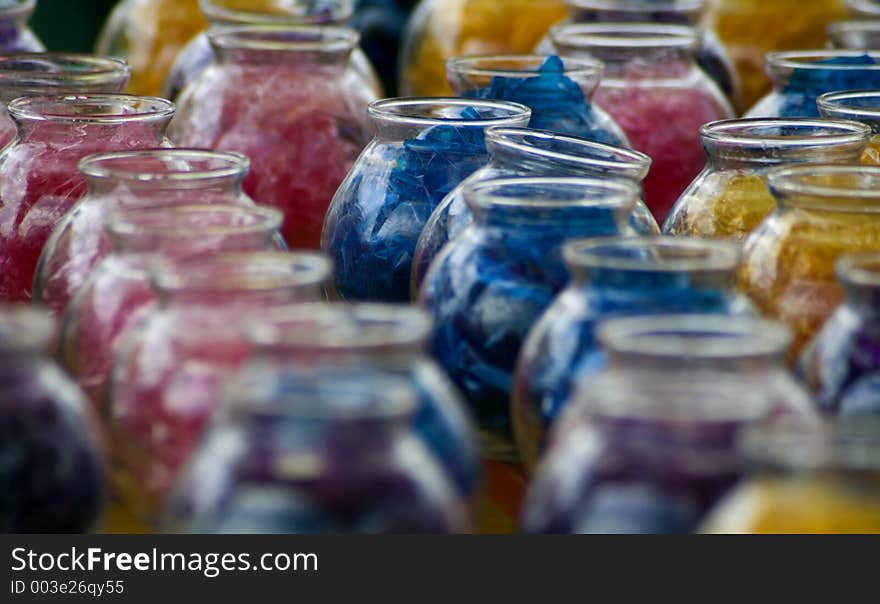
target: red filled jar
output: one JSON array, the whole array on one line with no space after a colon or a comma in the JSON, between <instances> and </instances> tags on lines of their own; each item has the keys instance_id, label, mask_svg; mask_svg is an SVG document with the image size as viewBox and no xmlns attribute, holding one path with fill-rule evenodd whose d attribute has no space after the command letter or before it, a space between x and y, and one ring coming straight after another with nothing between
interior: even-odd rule
<instances>
[{"instance_id":1,"label":"red filled jar","mask_svg":"<svg viewBox=\"0 0 880 604\"><path fill-rule=\"evenodd\" d=\"M62 362L98 408L106 421L105 387L114 357L126 334L139 325L155 307L156 297L151 285L150 272L157 260L178 260L211 256L221 252L252 252L277 250L281 215L274 208L195 205L157 208L130 208L111 212L106 223L106 230L112 242L112 250L97 266L69 304L61 324L59 354Z\"/></svg>"},{"instance_id":2,"label":"red filled jar","mask_svg":"<svg viewBox=\"0 0 880 604\"><path fill-rule=\"evenodd\" d=\"M34 284L34 299L61 316L73 296L85 281L96 264L110 251L111 243L103 228L103 220L109 211L123 207L147 207L200 204L215 204L252 206L253 202L242 190L242 182L249 169L249 159L237 153L181 149L158 149L100 154L87 157L80 162L79 169L87 183L88 192L60 222L43 248Z\"/></svg>"},{"instance_id":3,"label":"red filled jar","mask_svg":"<svg viewBox=\"0 0 880 604\"><path fill-rule=\"evenodd\" d=\"M318 249L323 221L330 201L370 136L366 109L375 96L370 89L345 76L359 35L348 28L255 25L213 28L209 33L216 60L185 88L178 100L180 109L171 129L171 137L180 145L242 152L249 156L253 167L244 184L245 191L260 203L281 209L286 217L282 233L292 247Z\"/></svg>"},{"instance_id":4,"label":"red filled jar","mask_svg":"<svg viewBox=\"0 0 880 604\"><path fill-rule=\"evenodd\" d=\"M100 152L152 148L168 145L164 132L174 112L174 104L162 99L111 94L19 98L8 105L9 112L18 129L18 137L0 152L0 302L30 302L36 266L43 247L55 227L63 217L86 192L86 183L76 167L84 156Z\"/></svg>"},{"instance_id":5,"label":"red filled jar","mask_svg":"<svg viewBox=\"0 0 880 604\"><path fill-rule=\"evenodd\" d=\"M645 182L645 199L658 223L662 223L675 202L701 170L705 162L699 134L700 127L708 122L735 117L731 106L717 86L697 64L696 55L699 45L699 33L692 27L649 24L563 24L551 30L551 39L559 54L566 56L592 56L605 62L605 74L593 100L608 111L625 132L634 148L649 155L654 162Z\"/></svg>"},{"instance_id":6,"label":"red filled jar","mask_svg":"<svg viewBox=\"0 0 880 604\"><path fill-rule=\"evenodd\" d=\"M155 524L174 483L195 450L202 432L217 408L223 379L238 369L249 357L249 347L243 333L243 325L267 310L301 302L319 301L331 272L330 261L318 253L275 253L228 254L160 265L154 273L153 284L158 297L158 306L141 327L133 332L115 362L108 392L111 419L109 430L114 483L126 506L147 524Z\"/></svg>"}]
</instances>

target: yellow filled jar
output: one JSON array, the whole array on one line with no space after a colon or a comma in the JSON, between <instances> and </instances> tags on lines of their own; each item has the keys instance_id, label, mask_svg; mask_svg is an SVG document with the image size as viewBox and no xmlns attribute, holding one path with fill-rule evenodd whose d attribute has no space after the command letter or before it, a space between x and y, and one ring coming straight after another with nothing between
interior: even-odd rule
<instances>
[{"instance_id":1,"label":"yellow filled jar","mask_svg":"<svg viewBox=\"0 0 880 604\"><path fill-rule=\"evenodd\" d=\"M869 165L880 165L880 90L862 90L860 91L848 91L831 93L820 96L817 102L821 115L827 118L844 119L858 121L868 126L872 131L873 136L861 159L862 163Z\"/></svg>"},{"instance_id":2,"label":"yellow filled jar","mask_svg":"<svg viewBox=\"0 0 880 604\"><path fill-rule=\"evenodd\" d=\"M743 90L743 109L750 107L771 89L770 81L764 73L764 58L766 53L779 50L792 50L823 47L826 42L826 28L830 23L845 18L848 14L845 0L714 0L705 19L706 26L718 34L735 64L741 78Z\"/></svg>"},{"instance_id":3,"label":"yellow filled jar","mask_svg":"<svg viewBox=\"0 0 880 604\"><path fill-rule=\"evenodd\" d=\"M778 208L746 239L740 274L740 286L763 313L788 325L796 335L790 357L794 360L831 315L843 298L842 289L837 280L835 265L843 255L861 252L880 252L880 167L851 165L802 165L773 169L767 177L770 189L778 203Z\"/></svg>"},{"instance_id":4,"label":"yellow filled jar","mask_svg":"<svg viewBox=\"0 0 880 604\"><path fill-rule=\"evenodd\" d=\"M755 118L712 122L702 127L700 133L703 147L708 157L707 165L674 206L663 228L665 234L742 241L776 209L776 202L764 179L768 171L777 166L806 163L857 163L871 136L871 128L855 122L838 120Z\"/></svg>"},{"instance_id":5,"label":"yellow filled jar","mask_svg":"<svg viewBox=\"0 0 880 604\"><path fill-rule=\"evenodd\" d=\"M410 19L403 43L400 71L401 91L405 96L449 96L452 92L446 79L446 60L461 55L514 54L531 53L547 34L551 26L565 18L568 13L565 0L422 0Z\"/></svg>"}]
</instances>

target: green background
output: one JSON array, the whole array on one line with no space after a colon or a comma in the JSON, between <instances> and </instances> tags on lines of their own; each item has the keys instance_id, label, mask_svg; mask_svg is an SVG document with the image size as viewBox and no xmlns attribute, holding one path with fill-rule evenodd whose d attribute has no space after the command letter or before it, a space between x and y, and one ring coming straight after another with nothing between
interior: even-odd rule
<instances>
[{"instance_id":1,"label":"green background","mask_svg":"<svg viewBox=\"0 0 880 604\"><path fill-rule=\"evenodd\" d=\"M88 52L92 52L100 28L112 7L116 4L116 0L38 0L36 13L30 24L44 44L51 50Z\"/></svg>"}]
</instances>

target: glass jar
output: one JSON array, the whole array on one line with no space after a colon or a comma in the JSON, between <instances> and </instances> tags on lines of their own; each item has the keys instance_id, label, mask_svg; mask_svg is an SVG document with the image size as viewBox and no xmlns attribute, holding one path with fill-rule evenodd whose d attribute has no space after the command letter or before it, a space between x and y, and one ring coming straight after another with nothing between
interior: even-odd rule
<instances>
[{"instance_id":1,"label":"glass jar","mask_svg":"<svg viewBox=\"0 0 880 604\"><path fill-rule=\"evenodd\" d=\"M527 126L531 111L525 106L509 102L436 98L432 99L389 99L373 103L368 110L376 135L337 192L326 217L321 246L333 258L335 266L334 295L352 301L409 302L412 298L411 277L416 246L428 218L446 196L465 179L489 161L485 140L485 131L492 126Z\"/></svg>"},{"instance_id":2,"label":"glass jar","mask_svg":"<svg viewBox=\"0 0 880 604\"><path fill-rule=\"evenodd\" d=\"M0 55L0 149L16 137L16 127L5 106L17 98L25 96L42 96L52 94L120 93L129 80L129 67L124 61L82 54L64 53L22 53Z\"/></svg>"},{"instance_id":3,"label":"glass jar","mask_svg":"<svg viewBox=\"0 0 880 604\"><path fill-rule=\"evenodd\" d=\"M748 435L743 448L754 469L745 480L716 507L703 528L703 532L730 534L880 534L880 423L859 418L844 421L838 424L812 424L805 426L795 421L777 422L755 429Z\"/></svg>"},{"instance_id":4,"label":"glass jar","mask_svg":"<svg viewBox=\"0 0 880 604\"><path fill-rule=\"evenodd\" d=\"M569 279L562 257L562 247L567 239L619 235L626 229L626 221L638 196L638 186L630 181L571 178L517 178L488 180L470 185L464 194L476 220L438 256L425 278L419 301L434 318L433 354L463 393L481 425L484 457L501 461L517 461L510 418L510 400L513 372L520 349L529 331Z\"/></svg>"},{"instance_id":5,"label":"glass jar","mask_svg":"<svg viewBox=\"0 0 880 604\"><path fill-rule=\"evenodd\" d=\"M201 0L201 9L211 26L272 25L302 26L313 25L344 25L351 17L354 7L353 0L270 0ZM176 99L185 87L196 78L215 58L207 33L202 32L190 41L177 57L169 73L162 90L162 97ZM347 78L352 79L351 88L359 86L369 89L375 97L383 96L382 86L369 60L360 48L354 48Z\"/></svg>"},{"instance_id":6,"label":"glass jar","mask_svg":"<svg viewBox=\"0 0 880 604\"><path fill-rule=\"evenodd\" d=\"M872 131L873 136L861 158L862 163L870 165L880 165L880 90L862 90L860 91L848 91L822 94L817 101L817 105L822 116L827 118L851 120L860 122L868 126Z\"/></svg>"},{"instance_id":7,"label":"glass jar","mask_svg":"<svg viewBox=\"0 0 880 604\"><path fill-rule=\"evenodd\" d=\"M744 315L753 312L750 303L734 289L739 252L732 244L689 239L660 237L654 238L574 241L566 245L564 256L572 281L547 310L528 336L520 354L515 375L511 405L511 417L519 452L526 467L533 470L545 447L548 430L570 402L576 382L602 369L605 360L596 337L597 326L608 317L668 314L695 314Z\"/></svg>"},{"instance_id":8,"label":"glass jar","mask_svg":"<svg viewBox=\"0 0 880 604\"><path fill-rule=\"evenodd\" d=\"M80 391L47 355L55 327L43 312L19 306L0 308L0 456L3 460L3 470L0 474L0 533L77 533L89 531L97 522L104 498L103 477L103 448L96 421Z\"/></svg>"},{"instance_id":9,"label":"glass jar","mask_svg":"<svg viewBox=\"0 0 880 604\"><path fill-rule=\"evenodd\" d=\"M880 88L880 52L849 50L814 50L771 53L767 55L767 69L773 81L773 90L747 112L746 117L819 117L817 98L825 93L840 91Z\"/></svg>"},{"instance_id":10,"label":"glass jar","mask_svg":"<svg viewBox=\"0 0 880 604\"><path fill-rule=\"evenodd\" d=\"M0 4L0 53L17 53L21 52L38 53L44 52L45 48L41 42L27 25L36 8L36 0L3 0Z\"/></svg>"},{"instance_id":11,"label":"glass jar","mask_svg":"<svg viewBox=\"0 0 880 604\"><path fill-rule=\"evenodd\" d=\"M699 139L699 127L708 122L733 117L732 109L718 88L695 62L698 37L695 29L689 27L646 24L575 24L552 28L551 39L558 52L565 57L589 55L603 60L606 74L594 98L599 105L606 108L626 133L635 148L653 158L653 168L645 180L645 199L656 220L661 223L680 195L701 170L705 162Z\"/></svg>"},{"instance_id":12,"label":"glass jar","mask_svg":"<svg viewBox=\"0 0 880 604\"><path fill-rule=\"evenodd\" d=\"M616 178L641 183L647 174L652 160L640 152L552 132L520 128L495 128L486 131L486 144L490 157L489 163L469 177L446 197L429 218L419 240L414 257L413 278L414 292L418 290L431 264L445 245L474 222L473 214L464 199L463 192L467 185L496 178L520 176L547 177L573 177ZM638 199L629 225L639 235L659 234L659 227L644 202Z\"/></svg>"},{"instance_id":13,"label":"glass jar","mask_svg":"<svg viewBox=\"0 0 880 604\"><path fill-rule=\"evenodd\" d=\"M9 105L9 112L18 130L18 137L0 152L0 267L0 300L11 302L30 301L37 262L43 247L56 225L86 192L86 183L77 170L78 162L87 155L99 152L154 148L166 145L165 130L174 112L174 105L166 100L122 95L95 94L91 95L18 98Z\"/></svg>"},{"instance_id":14,"label":"glass jar","mask_svg":"<svg viewBox=\"0 0 880 604\"><path fill-rule=\"evenodd\" d=\"M762 312L788 325L796 335L790 358L796 359L806 343L811 340L843 299L843 291L836 279L835 264L842 256L851 253L880 251L880 167L856 166L823 166L805 165L775 169L768 174L768 183L779 204L779 208L746 239L740 274L740 286Z\"/></svg>"},{"instance_id":15,"label":"glass jar","mask_svg":"<svg viewBox=\"0 0 880 604\"><path fill-rule=\"evenodd\" d=\"M59 339L59 358L90 398L104 420L110 420L105 389L113 361L127 335L146 318L156 305L156 296L151 286L150 271L156 261L162 259L173 260L211 256L223 252L246 252L269 251L275 248L281 216L275 209L256 207L190 205L158 208L144 207L117 209L108 215L106 229L113 246L96 266L70 302L63 316Z\"/></svg>"},{"instance_id":16,"label":"glass jar","mask_svg":"<svg viewBox=\"0 0 880 604\"><path fill-rule=\"evenodd\" d=\"M133 94L160 95L165 78L177 55L192 38L208 26L200 10L199 0L122 0L116 6L104 25L96 45L96 54L124 58L132 67L132 79L128 90Z\"/></svg>"},{"instance_id":17,"label":"glass jar","mask_svg":"<svg viewBox=\"0 0 880 604\"><path fill-rule=\"evenodd\" d=\"M246 370L229 386L226 404L202 441L194 459L174 493L165 520L166 531L194 533L269 534L458 533L470 531L467 505L456 493L446 474L412 429L417 395L406 380L384 376L355 376L335 382L323 380L286 382L283 375L265 382L265 376L251 377Z\"/></svg>"},{"instance_id":18,"label":"glass jar","mask_svg":"<svg viewBox=\"0 0 880 604\"><path fill-rule=\"evenodd\" d=\"M153 285L158 301L154 311L121 343L108 386L109 434L115 491L134 515L154 527L171 489L196 448L202 433L217 408L223 379L241 367L249 357L251 349L244 337L243 324L249 319L287 304L319 301L331 272L330 263L321 254L260 253L227 254L160 264L153 273Z\"/></svg>"},{"instance_id":19,"label":"glass jar","mask_svg":"<svg viewBox=\"0 0 880 604\"><path fill-rule=\"evenodd\" d=\"M456 57L447 62L448 79L456 95L471 98L502 100L519 103L529 107L532 112L529 127L582 137L599 142L629 147L629 142L621 129L605 111L590 102L599 82L603 67L596 59L562 59L555 55L495 55L474 57Z\"/></svg>"},{"instance_id":20,"label":"glass jar","mask_svg":"<svg viewBox=\"0 0 880 604\"><path fill-rule=\"evenodd\" d=\"M745 468L737 444L745 428L785 415L815 421L808 397L784 366L784 356L791 336L777 323L750 318L728 318L722 322L715 316L660 316L609 320L600 327L599 338L609 361L607 369L584 380L573 404L554 431L550 447L532 483L523 514L523 528L530 533L586 533L685 534L694 532L714 505L734 486Z\"/></svg>"},{"instance_id":21,"label":"glass jar","mask_svg":"<svg viewBox=\"0 0 880 604\"><path fill-rule=\"evenodd\" d=\"M59 223L44 247L38 264L34 287L34 300L48 307L56 316L62 316L72 297L84 283L94 267L112 246L102 227L102 221L109 211L124 207L205 204L253 205L253 201L242 192L241 184L250 166L247 158L240 154L181 149L164 149L91 155L80 161L79 170L87 182L88 192Z\"/></svg>"},{"instance_id":22,"label":"glass jar","mask_svg":"<svg viewBox=\"0 0 880 604\"><path fill-rule=\"evenodd\" d=\"M568 23L648 23L698 26L707 9L710 0L567 0L569 18ZM735 105L741 105L741 87L735 67L715 32L710 29L701 29L700 34L700 44L697 53L697 61L700 66L715 82L728 99ZM547 39L539 48L553 48Z\"/></svg>"},{"instance_id":23,"label":"glass jar","mask_svg":"<svg viewBox=\"0 0 880 604\"><path fill-rule=\"evenodd\" d=\"M712 0L703 23L709 29L717 33L737 68L741 80L743 92L743 104L739 109L744 110L750 107L769 91L771 84L765 73L765 56L768 52L822 47L826 41L826 28L828 23L847 17L846 0L743 0Z\"/></svg>"},{"instance_id":24,"label":"glass jar","mask_svg":"<svg viewBox=\"0 0 880 604\"><path fill-rule=\"evenodd\" d=\"M839 279L844 290L845 299L807 349L801 360L801 366L805 379L816 395L818 406L825 412L843 415L869 414L880 415L880 357L880 310L880 255L875 254L845 256L838 264Z\"/></svg>"},{"instance_id":25,"label":"glass jar","mask_svg":"<svg viewBox=\"0 0 880 604\"><path fill-rule=\"evenodd\" d=\"M264 381L281 379L292 385L298 380L325 380L332 384L351 375L386 376L406 380L418 394L418 403L413 420L416 432L443 467L463 497L473 502L480 484L480 465L477 432L460 395L427 352L431 323L425 312L409 306L387 305L303 304L264 313L255 321L250 334L255 353L247 371L253 376L264 375Z\"/></svg>"},{"instance_id":26,"label":"glass jar","mask_svg":"<svg viewBox=\"0 0 880 604\"><path fill-rule=\"evenodd\" d=\"M862 124L839 120L751 118L716 122L702 126L700 133L708 161L705 168L677 202L664 224L664 233L741 241L759 226L776 208L776 203L766 184L766 172L776 166L809 163L858 163L872 133Z\"/></svg>"},{"instance_id":27,"label":"glass jar","mask_svg":"<svg viewBox=\"0 0 880 604\"><path fill-rule=\"evenodd\" d=\"M369 138L366 109L373 95L344 76L358 35L351 29L328 27L253 26L213 29L209 34L216 58L180 96L178 113L169 132L178 145L244 153L251 159L251 170L244 182L244 190L259 203L281 209L286 219L281 232L292 247L318 249L323 220L333 196Z\"/></svg>"},{"instance_id":28,"label":"glass jar","mask_svg":"<svg viewBox=\"0 0 880 604\"><path fill-rule=\"evenodd\" d=\"M454 56L512 53L531 53L546 35L551 26L566 17L565 0L422 0L410 18L404 37L400 60L400 79L401 93L405 96L447 96L452 92L445 78L446 61Z\"/></svg>"}]
</instances>

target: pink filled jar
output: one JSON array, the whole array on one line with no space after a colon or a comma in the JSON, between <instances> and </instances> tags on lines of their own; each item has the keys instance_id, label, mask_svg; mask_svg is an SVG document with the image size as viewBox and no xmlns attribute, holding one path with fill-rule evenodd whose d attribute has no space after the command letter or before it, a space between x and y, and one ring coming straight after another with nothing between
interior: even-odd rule
<instances>
[{"instance_id":1,"label":"pink filled jar","mask_svg":"<svg viewBox=\"0 0 880 604\"><path fill-rule=\"evenodd\" d=\"M84 158L79 165L80 172L86 180L88 192L60 222L45 245L38 265L34 286L34 299L60 316L97 263L110 251L111 243L102 225L107 212L120 208L169 206L174 205L211 204L253 206L253 201L242 191L242 182L249 170L249 160L241 154L187 149L157 149L151 150L97 154Z\"/></svg>"},{"instance_id":2,"label":"pink filled jar","mask_svg":"<svg viewBox=\"0 0 880 604\"><path fill-rule=\"evenodd\" d=\"M209 257L222 252L247 252L270 251L278 248L278 231L282 218L277 210L261 207L194 205L170 207L121 209L110 213L105 227L112 243L112 250L95 268L71 301L61 322L59 352L62 362L90 398L104 419L108 420L105 388L113 360L125 335L138 325L155 308L156 298L151 285L150 272L157 260L181 260L189 258Z\"/></svg>"},{"instance_id":3,"label":"pink filled jar","mask_svg":"<svg viewBox=\"0 0 880 604\"><path fill-rule=\"evenodd\" d=\"M296 303L320 301L331 272L330 261L318 253L275 253L228 254L173 263L161 263L154 273L153 283L159 303L140 329L133 331L115 362L108 392L110 415L109 435L115 488L128 508L151 526L157 522L166 499L186 463L193 454L204 428L218 407L222 382L250 358L243 326L266 311Z\"/></svg>"},{"instance_id":4,"label":"pink filled jar","mask_svg":"<svg viewBox=\"0 0 880 604\"><path fill-rule=\"evenodd\" d=\"M594 97L595 102L605 108L623 129L634 148L649 155L654 162L645 182L645 199L658 223L662 223L675 202L705 165L705 158L698 131L705 123L734 117L733 110L722 92L696 62L700 34L693 27L635 23L563 24L551 30L551 41L561 56L590 56L602 60L606 66L602 82Z\"/></svg>"},{"instance_id":5,"label":"pink filled jar","mask_svg":"<svg viewBox=\"0 0 880 604\"><path fill-rule=\"evenodd\" d=\"M291 247L319 249L322 225L330 201L369 138L367 107L376 97L366 85L346 76L359 37L354 30L336 27L303 27L272 25L218 27L208 31L216 60L180 93L178 114L171 127L171 136L178 145L244 152L250 159L253 167L244 184L245 191L260 203L283 211L286 220L282 232Z\"/></svg>"},{"instance_id":6,"label":"pink filled jar","mask_svg":"<svg viewBox=\"0 0 880 604\"><path fill-rule=\"evenodd\" d=\"M174 104L162 99L111 94L19 98L8 105L9 112L18 130L18 137L0 152L0 302L27 302L31 300L35 271L42 248L61 219L86 192L86 182L77 169L79 161L85 156L100 152L153 148L168 145L164 132L174 112Z\"/></svg>"}]
</instances>

